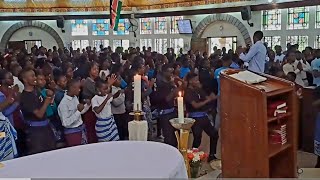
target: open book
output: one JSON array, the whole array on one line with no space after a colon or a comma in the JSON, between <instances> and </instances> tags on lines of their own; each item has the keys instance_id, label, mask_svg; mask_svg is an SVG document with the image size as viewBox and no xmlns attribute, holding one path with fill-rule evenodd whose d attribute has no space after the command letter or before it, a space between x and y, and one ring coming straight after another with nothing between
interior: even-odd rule
<instances>
[{"instance_id":1,"label":"open book","mask_svg":"<svg viewBox=\"0 0 320 180\"><path fill-rule=\"evenodd\" d=\"M253 84L262 82L267 80L268 79L264 77L256 74L249 71L240 71L240 72L230 75L232 77L236 79L244 82L249 84Z\"/></svg>"}]
</instances>

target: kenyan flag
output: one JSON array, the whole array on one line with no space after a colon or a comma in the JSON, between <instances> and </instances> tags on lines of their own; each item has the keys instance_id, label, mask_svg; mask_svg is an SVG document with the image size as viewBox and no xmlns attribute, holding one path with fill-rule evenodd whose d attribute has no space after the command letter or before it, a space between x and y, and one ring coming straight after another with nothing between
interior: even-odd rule
<instances>
[{"instance_id":1,"label":"kenyan flag","mask_svg":"<svg viewBox=\"0 0 320 180\"><path fill-rule=\"evenodd\" d=\"M120 17L122 6L122 0L110 0L110 15L111 19L110 20L111 28L115 31L119 30L118 29L118 25Z\"/></svg>"}]
</instances>

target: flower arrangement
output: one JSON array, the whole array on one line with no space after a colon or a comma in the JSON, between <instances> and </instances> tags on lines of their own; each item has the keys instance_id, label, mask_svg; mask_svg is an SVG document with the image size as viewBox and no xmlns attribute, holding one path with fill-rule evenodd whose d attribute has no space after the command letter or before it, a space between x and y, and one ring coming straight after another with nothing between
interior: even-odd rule
<instances>
[{"instance_id":1,"label":"flower arrangement","mask_svg":"<svg viewBox=\"0 0 320 180\"><path fill-rule=\"evenodd\" d=\"M202 162L208 158L208 154L204 153L203 151L199 151L199 149L195 148L194 148L190 150L187 150L187 155L189 162L190 168L191 178L197 178L199 170L201 166L201 162Z\"/></svg>"}]
</instances>

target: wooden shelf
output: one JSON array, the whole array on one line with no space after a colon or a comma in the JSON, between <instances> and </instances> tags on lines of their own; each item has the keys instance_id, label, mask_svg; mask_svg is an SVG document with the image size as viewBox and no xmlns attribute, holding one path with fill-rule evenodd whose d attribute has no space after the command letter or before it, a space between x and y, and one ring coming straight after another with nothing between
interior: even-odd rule
<instances>
[{"instance_id":1,"label":"wooden shelf","mask_svg":"<svg viewBox=\"0 0 320 180\"><path fill-rule=\"evenodd\" d=\"M268 123L275 122L273 121L281 120L285 118L289 117L293 114L290 112L285 113L287 114L282 114L278 116L274 117L268 117Z\"/></svg>"},{"instance_id":2,"label":"wooden shelf","mask_svg":"<svg viewBox=\"0 0 320 180\"><path fill-rule=\"evenodd\" d=\"M269 144L269 158L270 158L280 153L281 152L286 150L290 148L292 145L287 143L287 144L282 145L278 144Z\"/></svg>"}]
</instances>

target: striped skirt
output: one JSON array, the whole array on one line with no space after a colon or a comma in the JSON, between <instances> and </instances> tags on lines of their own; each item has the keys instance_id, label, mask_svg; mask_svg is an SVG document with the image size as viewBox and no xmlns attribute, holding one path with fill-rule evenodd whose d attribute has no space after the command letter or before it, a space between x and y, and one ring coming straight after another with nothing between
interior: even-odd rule
<instances>
[{"instance_id":1,"label":"striped skirt","mask_svg":"<svg viewBox=\"0 0 320 180\"><path fill-rule=\"evenodd\" d=\"M1 112L0 119L0 132L3 133L4 133L4 137L0 137L0 161L12 159L17 156L17 151L15 141L17 138L17 133L13 126L11 124L8 118L4 117Z\"/></svg>"},{"instance_id":2,"label":"striped skirt","mask_svg":"<svg viewBox=\"0 0 320 180\"><path fill-rule=\"evenodd\" d=\"M114 117L112 115L111 117L104 119L102 119L98 118L96 124L95 128L98 139L98 142L102 142L115 141L119 140L119 137L117 127L115 123Z\"/></svg>"}]
</instances>

